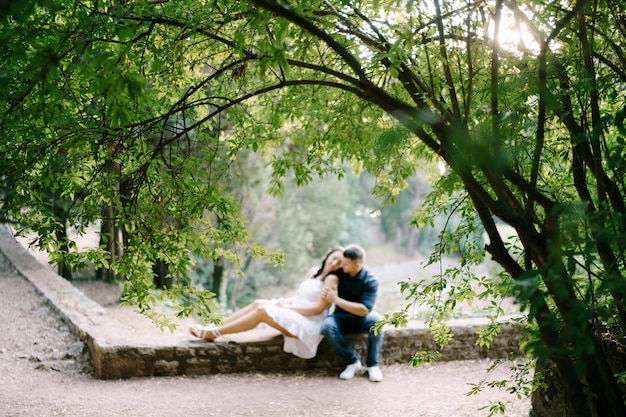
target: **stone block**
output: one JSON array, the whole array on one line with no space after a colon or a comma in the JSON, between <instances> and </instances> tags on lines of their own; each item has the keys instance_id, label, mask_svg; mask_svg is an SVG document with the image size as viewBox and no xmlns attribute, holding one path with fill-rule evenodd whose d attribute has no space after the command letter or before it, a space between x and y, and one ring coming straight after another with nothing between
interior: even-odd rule
<instances>
[{"instance_id":1,"label":"stone block","mask_svg":"<svg viewBox=\"0 0 626 417\"><path fill-rule=\"evenodd\" d=\"M179 362L175 361L157 360L154 365L154 376L175 376L180 374L179 367Z\"/></svg>"}]
</instances>

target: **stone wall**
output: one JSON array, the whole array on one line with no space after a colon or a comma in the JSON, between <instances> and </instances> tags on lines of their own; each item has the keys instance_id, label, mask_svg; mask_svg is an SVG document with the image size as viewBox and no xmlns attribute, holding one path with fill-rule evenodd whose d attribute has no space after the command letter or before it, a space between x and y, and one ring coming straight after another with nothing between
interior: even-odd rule
<instances>
[{"instance_id":1,"label":"stone wall","mask_svg":"<svg viewBox=\"0 0 626 417\"><path fill-rule=\"evenodd\" d=\"M92 341L89 346L98 378L110 379L151 376L199 375L220 373L257 372L283 372L311 370L333 373L340 371L344 365L326 342L322 341L316 357L308 360L298 358L282 351L283 336L278 336L269 340L240 343L193 341L177 346L108 346ZM466 325L451 328L455 338L442 352L442 361L478 359L483 358L503 358L513 354L519 355L520 328L515 325L504 325L500 334L494 341L491 349L476 346L475 330L480 326ZM408 363L416 351L434 351L436 346L425 329L414 329L391 329L386 331L381 357L382 364ZM348 339L362 359L365 357L367 339L365 335L352 335Z\"/></svg>"}]
</instances>

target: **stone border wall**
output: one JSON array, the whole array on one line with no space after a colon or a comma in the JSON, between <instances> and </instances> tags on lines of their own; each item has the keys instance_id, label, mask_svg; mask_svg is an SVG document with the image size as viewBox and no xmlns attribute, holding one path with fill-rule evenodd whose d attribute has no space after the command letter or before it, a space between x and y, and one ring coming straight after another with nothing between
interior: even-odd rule
<instances>
[{"instance_id":1,"label":"stone border wall","mask_svg":"<svg viewBox=\"0 0 626 417\"><path fill-rule=\"evenodd\" d=\"M144 343L118 322L107 316L104 309L54 272L42 265L14 240L13 236L4 227L0 227L0 250L10 266L35 286L73 331L88 347L97 379L112 379L139 377L189 375L247 372L287 372L299 370L315 370L335 373L343 367L341 361L324 340L321 344L316 357L308 360L298 358L282 351L282 335L267 340L242 343L222 342L206 342L201 340L175 341L169 345L152 345ZM520 355L521 326L509 324L503 325L500 333L493 341L490 349L477 346L476 330L489 322L485 318L449 323L454 339L443 349L441 360L445 361L487 358L505 358L512 354ZM386 329L381 356L382 364L408 363L417 351L435 352L438 348L423 325L409 328L397 329ZM355 335L350 337L350 342L361 357L365 358L367 335Z\"/></svg>"},{"instance_id":2,"label":"stone border wall","mask_svg":"<svg viewBox=\"0 0 626 417\"><path fill-rule=\"evenodd\" d=\"M171 346L107 345L91 339L89 347L98 378L109 379L149 376L199 375L223 373L254 372L281 372L303 370L317 370L332 373L340 371L344 365L328 344L322 341L316 357L308 360L302 359L282 351L283 336L278 336L268 340L242 343L191 341L184 345ZM487 358L504 358L512 354L520 355L518 344L521 332L518 326L504 325L501 334L495 339L491 349L476 346L475 326L451 327L455 339L443 351L441 360L445 361ZM383 365L409 362L415 352L424 350L432 352L437 349L428 333L423 329L391 329L386 331L381 357ZM367 339L365 335L350 336L350 341L359 355L365 357Z\"/></svg>"}]
</instances>

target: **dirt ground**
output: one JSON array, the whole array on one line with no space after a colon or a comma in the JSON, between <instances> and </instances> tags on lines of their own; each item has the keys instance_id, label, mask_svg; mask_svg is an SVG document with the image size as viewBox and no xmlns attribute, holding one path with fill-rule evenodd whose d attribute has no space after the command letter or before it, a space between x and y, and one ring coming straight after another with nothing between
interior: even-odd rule
<instances>
[{"instance_id":1,"label":"dirt ground","mask_svg":"<svg viewBox=\"0 0 626 417\"><path fill-rule=\"evenodd\" d=\"M494 389L485 390L479 395L467 396L471 383L477 383L486 378L490 380L511 378L509 367L502 366L490 375L484 375L489 361L468 361L440 363L415 369L405 365L382 366L385 381L371 384L365 375L349 381L341 381L335 376L316 374L257 374L216 375L197 377L166 377L108 381L97 380L93 377L83 343L78 340L28 281L12 273L0 274L1 291L0 302L0 416L7 417L104 417L275 416L389 417L406 416L435 417L470 417L488 416L491 402L501 401L507 404L506 417L524 417L529 414L530 399L518 400L508 393ZM107 297L115 297L114 290ZM112 304L106 308L119 308Z\"/></svg>"}]
</instances>

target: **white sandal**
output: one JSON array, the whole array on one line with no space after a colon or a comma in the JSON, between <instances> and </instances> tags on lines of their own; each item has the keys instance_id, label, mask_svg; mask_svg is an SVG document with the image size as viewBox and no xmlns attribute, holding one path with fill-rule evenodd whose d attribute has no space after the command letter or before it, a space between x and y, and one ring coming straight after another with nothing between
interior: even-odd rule
<instances>
[{"instance_id":1,"label":"white sandal","mask_svg":"<svg viewBox=\"0 0 626 417\"><path fill-rule=\"evenodd\" d=\"M221 336L221 333L217 329L217 325L210 325L206 326L190 326L189 330L191 334L199 338L212 341Z\"/></svg>"}]
</instances>

